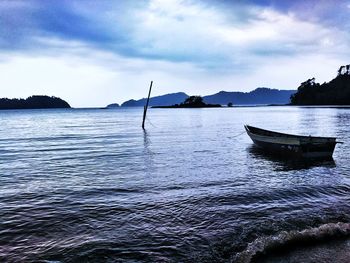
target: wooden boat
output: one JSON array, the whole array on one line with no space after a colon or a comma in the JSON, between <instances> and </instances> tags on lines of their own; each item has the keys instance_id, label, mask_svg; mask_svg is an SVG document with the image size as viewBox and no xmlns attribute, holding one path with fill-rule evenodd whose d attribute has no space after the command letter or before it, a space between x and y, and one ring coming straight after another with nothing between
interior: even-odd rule
<instances>
[{"instance_id":1,"label":"wooden boat","mask_svg":"<svg viewBox=\"0 0 350 263\"><path fill-rule=\"evenodd\" d=\"M246 125L245 124L245 128L247 133L256 145L267 151L268 153L277 154L280 156L291 156L305 158L332 158L333 152L337 143L341 143L342 142L337 142L335 137L320 137L306 136L286 134L262 129Z\"/></svg>"}]
</instances>

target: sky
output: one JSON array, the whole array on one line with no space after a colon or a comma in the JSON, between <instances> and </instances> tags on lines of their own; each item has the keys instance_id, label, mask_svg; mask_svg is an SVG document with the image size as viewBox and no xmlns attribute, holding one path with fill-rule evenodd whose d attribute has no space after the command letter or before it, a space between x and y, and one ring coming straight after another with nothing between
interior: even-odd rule
<instances>
[{"instance_id":1,"label":"sky","mask_svg":"<svg viewBox=\"0 0 350 263\"><path fill-rule=\"evenodd\" d=\"M62 97L74 107L102 107L112 103L121 103L129 99L146 97L150 81L154 81L153 96L182 91L190 95L207 95L222 91L250 91L258 87L265 87L281 89L296 89L301 82L312 77L322 83L335 77L339 66L350 64L350 0L196 0L0 0L0 97L23 98L33 95L46 95Z\"/></svg>"}]
</instances>

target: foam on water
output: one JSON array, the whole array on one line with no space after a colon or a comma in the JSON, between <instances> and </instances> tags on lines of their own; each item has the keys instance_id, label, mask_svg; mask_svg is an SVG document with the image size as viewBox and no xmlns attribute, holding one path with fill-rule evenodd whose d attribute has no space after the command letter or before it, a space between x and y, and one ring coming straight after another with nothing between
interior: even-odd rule
<instances>
[{"instance_id":1,"label":"foam on water","mask_svg":"<svg viewBox=\"0 0 350 263\"><path fill-rule=\"evenodd\" d=\"M337 223L331 223L325 224L315 228L311 228L300 231L283 232L277 235L273 236L260 237L249 244L245 250L237 254L233 257L232 262L243 263L249 263L254 261L257 257L285 249L290 250L297 246L310 245L314 245L327 240L341 238L350 236L350 223L345 223L339 222Z\"/></svg>"}]
</instances>

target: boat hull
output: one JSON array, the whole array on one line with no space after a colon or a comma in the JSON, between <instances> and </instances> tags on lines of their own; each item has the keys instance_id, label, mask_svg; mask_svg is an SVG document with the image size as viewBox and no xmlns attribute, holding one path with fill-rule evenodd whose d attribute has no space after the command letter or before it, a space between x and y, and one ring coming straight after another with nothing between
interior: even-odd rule
<instances>
[{"instance_id":1,"label":"boat hull","mask_svg":"<svg viewBox=\"0 0 350 263\"><path fill-rule=\"evenodd\" d=\"M291 156L299 158L332 158L333 152L336 144L331 144L319 146L308 145L302 146L286 144L278 144L265 142L252 139L256 146L260 147L266 151L271 154L278 155L282 157Z\"/></svg>"},{"instance_id":2,"label":"boat hull","mask_svg":"<svg viewBox=\"0 0 350 263\"><path fill-rule=\"evenodd\" d=\"M267 153L282 157L310 158L314 158L331 159L337 142L336 142L335 138L329 137L321 137L301 136L270 132L271 131L264 130L249 126L245 126L247 133L254 143L254 144L263 149ZM252 133L255 131L257 133Z\"/></svg>"}]
</instances>

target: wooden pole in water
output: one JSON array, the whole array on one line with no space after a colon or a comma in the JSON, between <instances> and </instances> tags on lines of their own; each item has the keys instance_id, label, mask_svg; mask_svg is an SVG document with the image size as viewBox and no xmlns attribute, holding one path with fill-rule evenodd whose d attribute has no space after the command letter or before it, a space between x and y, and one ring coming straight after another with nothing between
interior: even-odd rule
<instances>
[{"instance_id":1,"label":"wooden pole in water","mask_svg":"<svg viewBox=\"0 0 350 263\"><path fill-rule=\"evenodd\" d=\"M145 122L145 121L147 110L149 104L150 94L151 96L151 91L153 83L153 81L151 81L151 82L148 95L147 101L145 106L144 107L143 120L142 125L142 129L146 129L144 128Z\"/></svg>"}]
</instances>

